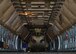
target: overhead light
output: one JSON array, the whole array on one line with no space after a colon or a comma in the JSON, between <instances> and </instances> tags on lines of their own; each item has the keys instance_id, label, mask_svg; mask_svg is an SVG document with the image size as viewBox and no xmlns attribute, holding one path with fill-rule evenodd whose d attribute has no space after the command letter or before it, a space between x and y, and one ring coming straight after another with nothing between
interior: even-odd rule
<instances>
[{"instance_id":1,"label":"overhead light","mask_svg":"<svg viewBox=\"0 0 76 54\"><path fill-rule=\"evenodd\" d=\"M27 25L27 23L23 23L22 25Z\"/></svg>"},{"instance_id":2,"label":"overhead light","mask_svg":"<svg viewBox=\"0 0 76 54\"><path fill-rule=\"evenodd\" d=\"M19 12L18 14L23 15L27 15L25 16L29 15L27 16L31 15L35 15L31 12Z\"/></svg>"},{"instance_id":3,"label":"overhead light","mask_svg":"<svg viewBox=\"0 0 76 54\"><path fill-rule=\"evenodd\" d=\"M53 23L49 23L49 25L53 25Z\"/></svg>"},{"instance_id":4,"label":"overhead light","mask_svg":"<svg viewBox=\"0 0 76 54\"><path fill-rule=\"evenodd\" d=\"M28 15L27 11L26 13L25 11L24 15Z\"/></svg>"},{"instance_id":5,"label":"overhead light","mask_svg":"<svg viewBox=\"0 0 76 54\"><path fill-rule=\"evenodd\" d=\"M39 33L40 31L41 33L41 29L39 28L35 28L35 32Z\"/></svg>"}]
</instances>

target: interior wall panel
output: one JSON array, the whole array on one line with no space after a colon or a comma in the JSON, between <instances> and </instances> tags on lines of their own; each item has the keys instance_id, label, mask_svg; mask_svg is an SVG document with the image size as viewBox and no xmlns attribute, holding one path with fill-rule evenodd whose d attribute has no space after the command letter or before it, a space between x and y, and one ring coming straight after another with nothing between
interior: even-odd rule
<instances>
[{"instance_id":1,"label":"interior wall panel","mask_svg":"<svg viewBox=\"0 0 76 54\"><path fill-rule=\"evenodd\" d=\"M0 0L0 5L1 3L1 2L4 0Z\"/></svg>"},{"instance_id":2,"label":"interior wall panel","mask_svg":"<svg viewBox=\"0 0 76 54\"><path fill-rule=\"evenodd\" d=\"M3 15L12 4L11 3L9 0L3 0L0 4L0 17L3 16Z\"/></svg>"},{"instance_id":3,"label":"interior wall panel","mask_svg":"<svg viewBox=\"0 0 76 54\"><path fill-rule=\"evenodd\" d=\"M76 21L76 17L67 9L68 8L64 6L62 12L69 20L72 24Z\"/></svg>"},{"instance_id":4,"label":"interior wall panel","mask_svg":"<svg viewBox=\"0 0 76 54\"><path fill-rule=\"evenodd\" d=\"M75 4L74 0L66 0L65 4L64 4L72 14L76 17L76 2Z\"/></svg>"},{"instance_id":5,"label":"interior wall panel","mask_svg":"<svg viewBox=\"0 0 76 54\"><path fill-rule=\"evenodd\" d=\"M1 17L3 19L0 19L4 22L5 22L10 18L14 11L15 11L13 6L12 6L5 12L7 13L3 13L5 14Z\"/></svg>"},{"instance_id":6,"label":"interior wall panel","mask_svg":"<svg viewBox=\"0 0 76 54\"><path fill-rule=\"evenodd\" d=\"M61 30L63 30L62 26L58 23L59 22L55 20L54 24Z\"/></svg>"},{"instance_id":7,"label":"interior wall panel","mask_svg":"<svg viewBox=\"0 0 76 54\"><path fill-rule=\"evenodd\" d=\"M19 17L20 16L17 16L14 21L13 21L11 25L13 29L13 27L17 24L15 23L20 22Z\"/></svg>"}]
</instances>

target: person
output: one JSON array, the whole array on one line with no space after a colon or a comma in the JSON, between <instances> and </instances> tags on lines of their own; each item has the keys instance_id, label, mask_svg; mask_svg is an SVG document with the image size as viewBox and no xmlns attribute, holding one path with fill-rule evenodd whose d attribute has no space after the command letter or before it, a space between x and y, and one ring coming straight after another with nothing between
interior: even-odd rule
<instances>
[{"instance_id":1,"label":"person","mask_svg":"<svg viewBox=\"0 0 76 54\"><path fill-rule=\"evenodd\" d=\"M3 43L4 42L0 41L0 48L3 48Z\"/></svg>"},{"instance_id":2,"label":"person","mask_svg":"<svg viewBox=\"0 0 76 54\"><path fill-rule=\"evenodd\" d=\"M25 52L26 52L28 47L28 43L24 42L23 44L22 42L22 47Z\"/></svg>"}]
</instances>

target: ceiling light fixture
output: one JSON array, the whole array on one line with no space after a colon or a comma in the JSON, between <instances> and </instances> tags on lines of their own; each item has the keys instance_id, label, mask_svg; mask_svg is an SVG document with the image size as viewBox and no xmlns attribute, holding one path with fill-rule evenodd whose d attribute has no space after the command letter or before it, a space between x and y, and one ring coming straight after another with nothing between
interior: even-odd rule
<instances>
[{"instance_id":1,"label":"ceiling light fixture","mask_svg":"<svg viewBox=\"0 0 76 54\"><path fill-rule=\"evenodd\" d=\"M23 15L29 16L30 15L35 15L31 12L18 12L18 14Z\"/></svg>"}]
</instances>

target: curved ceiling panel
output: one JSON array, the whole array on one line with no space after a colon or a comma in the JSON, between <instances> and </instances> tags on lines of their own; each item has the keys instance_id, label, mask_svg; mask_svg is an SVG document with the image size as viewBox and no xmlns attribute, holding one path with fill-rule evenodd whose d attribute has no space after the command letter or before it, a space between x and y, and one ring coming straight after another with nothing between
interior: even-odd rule
<instances>
[{"instance_id":1,"label":"curved ceiling panel","mask_svg":"<svg viewBox=\"0 0 76 54\"><path fill-rule=\"evenodd\" d=\"M1 6L0 11L0 24L1 24L10 30L10 31L20 33L22 28L23 28L23 25L27 24L29 22L35 24L41 24L41 25L45 23L48 23L49 21L49 25L51 23L55 26L52 28L56 28L54 30L54 34L56 34L56 35L64 31L70 27L74 24L76 23L76 9L75 6L76 8L76 4L75 0L65 0L65 2L63 6L62 7L63 2L57 3L54 2L56 1L48 2L45 1L45 3L43 0L41 1L37 1L39 2L32 0L35 2L23 2L24 0L21 2L20 0L20 2L16 0L12 0L12 4L10 0L0 0L0 8ZM30 16L26 16L26 19L24 15L21 16L21 17L18 15L21 14L29 15ZM53 5L55 5L54 9L53 7L52 9ZM17 8L16 10L15 12L15 8ZM27 13L28 10L30 12ZM51 20L55 19L54 20L54 21ZM24 10L25 12L23 12ZM50 14L50 18L49 16ZM23 9L20 9L21 8ZM57 32L59 33L56 33Z\"/></svg>"},{"instance_id":2,"label":"curved ceiling panel","mask_svg":"<svg viewBox=\"0 0 76 54\"><path fill-rule=\"evenodd\" d=\"M15 10L10 0L4 0L0 1L1 2L0 5L1 9L0 7L0 24L4 26L11 31L15 33L18 28L19 28L21 24L21 20L20 20L18 15Z\"/></svg>"}]
</instances>

